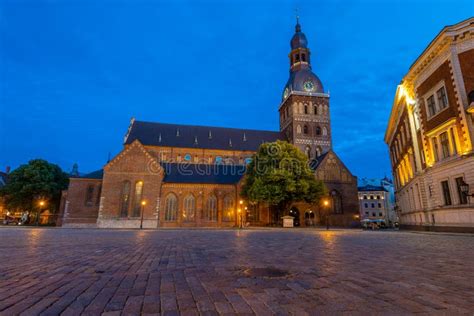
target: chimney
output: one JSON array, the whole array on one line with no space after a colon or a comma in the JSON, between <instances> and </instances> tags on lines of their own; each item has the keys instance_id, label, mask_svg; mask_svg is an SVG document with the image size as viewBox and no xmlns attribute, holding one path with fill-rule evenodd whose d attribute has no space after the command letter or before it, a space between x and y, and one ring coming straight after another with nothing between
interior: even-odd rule
<instances>
[{"instance_id":1,"label":"chimney","mask_svg":"<svg viewBox=\"0 0 474 316\"><path fill-rule=\"evenodd\" d=\"M10 166L6 166L5 172L7 173L5 174L9 174L11 169L11 167Z\"/></svg>"}]
</instances>

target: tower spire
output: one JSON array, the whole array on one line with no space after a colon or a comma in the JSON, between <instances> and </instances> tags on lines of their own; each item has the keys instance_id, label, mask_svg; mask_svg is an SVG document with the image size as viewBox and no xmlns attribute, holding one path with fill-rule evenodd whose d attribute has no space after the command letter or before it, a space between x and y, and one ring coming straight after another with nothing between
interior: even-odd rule
<instances>
[{"instance_id":1,"label":"tower spire","mask_svg":"<svg viewBox=\"0 0 474 316\"><path fill-rule=\"evenodd\" d=\"M296 18L296 22L295 31L297 32L301 32L301 27L299 23L299 19L298 8L296 8L295 11Z\"/></svg>"}]
</instances>

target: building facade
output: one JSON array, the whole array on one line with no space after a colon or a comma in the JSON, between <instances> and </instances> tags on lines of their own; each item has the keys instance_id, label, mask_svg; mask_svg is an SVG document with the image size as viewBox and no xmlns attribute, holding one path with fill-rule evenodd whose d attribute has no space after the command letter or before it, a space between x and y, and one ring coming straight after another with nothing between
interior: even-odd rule
<instances>
[{"instance_id":1,"label":"building facade","mask_svg":"<svg viewBox=\"0 0 474 316\"><path fill-rule=\"evenodd\" d=\"M394 208L391 202L390 192L383 186L376 186L368 184L363 186L358 187L359 202L360 208L360 216L361 222L368 221L366 222L375 221L386 227L392 227L396 222L396 216L394 216Z\"/></svg>"},{"instance_id":2,"label":"building facade","mask_svg":"<svg viewBox=\"0 0 474 316\"><path fill-rule=\"evenodd\" d=\"M473 150L474 128L474 17L454 25L445 27L415 61L397 89L384 141L388 144L396 189L397 210L401 226L417 229L431 230L474 231L474 199L463 193L461 189L463 183L469 184L472 192L474 188L474 154Z\"/></svg>"},{"instance_id":3,"label":"building facade","mask_svg":"<svg viewBox=\"0 0 474 316\"><path fill-rule=\"evenodd\" d=\"M125 137L123 150L99 171L87 175L71 178L69 189L63 195L63 226L88 226L130 228L143 227L147 228L166 227L234 227L244 222L253 225L271 225L279 222L268 205L259 204L255 205L240 200L240 188L246 166L262 143L285 140L295 145L307 155L317 178L323 180L328 189L329 210L333 213L330 224L345 226L356 225L358 212L357 195L357 180L332 150L329 104L329 94L325 92L321 82L311 69L310 54L305 35L301 31L301 27L298 22L291 42L290 63L290 78L285 86L281 103L279 107L280 131L267 131L145 122L132 119ZM322 206L297 203L288 210L300 225L318 222Z\"/></svg>"}]
</instances>

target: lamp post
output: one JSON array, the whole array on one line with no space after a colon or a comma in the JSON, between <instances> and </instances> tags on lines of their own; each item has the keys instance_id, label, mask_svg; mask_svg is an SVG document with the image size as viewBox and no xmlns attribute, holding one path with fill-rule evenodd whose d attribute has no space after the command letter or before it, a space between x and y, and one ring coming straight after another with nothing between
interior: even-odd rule
<instances>
[{"instance_id":1,"label":"lamp post","mask_svg":"<svg viewBox=\"0 0 474 316\"><path fill-rule=\"evenodd\" d=\"M242 230L243 226L243 220L242 207L244 202L245 201L241 200L239 202L240 207L238 209L239 219L240 221L239 228L241 228Z\"/></svg>"},{"instance_id":2,"label":"lamp post","mask_svg":"<svg viewBox=\"0 0 474 316\"><path fill-rule=\"evenodd\" d=\"M46 203L42 200L40 200L38 204L39 204L39 209L37 213L36 220L36 226L39 226L39 218L41 211L43 208L45 204Z\"/></svg>"},{"instance_id":3,"label":"lamp post","mask_svg":"<svg viewBox=\"0 0 474 316\"><path fill-rule=\"evenodd\" d=\"M146 202L147 201L143 200L141 202L141 214L140 229L143 229L143 225L144 213L144 208L146 204Z\"/></svg>"},{"instance_id":4,"label":"lamp post","mask_svg":"<svg viewBox=\"0 0 474 316\"><path fill-rule=\"evenodd\" d=\"M324 200L323 204L324 204L326 216L326 230L329 230L329 213L328 208L329 202L328 200Z\"/></svg>"},{"instance_id":5,"label":"lamp post","mask_svg":"<svg viewBox=\"0 0 474 316\"><path fill-rule=\"evenodd\" d=\"M474 194L469 194L469 184L468 184L463 181L460 185L460 189L463 194L468 197L474 197Z\"/></svg>"}]
</instances>

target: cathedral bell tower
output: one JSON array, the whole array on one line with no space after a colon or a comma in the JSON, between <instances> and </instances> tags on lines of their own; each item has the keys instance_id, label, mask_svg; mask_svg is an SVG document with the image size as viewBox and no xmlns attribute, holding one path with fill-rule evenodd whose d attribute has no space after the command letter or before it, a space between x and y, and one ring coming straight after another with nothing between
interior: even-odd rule
<instances>
[{"instance_id":1,"label":"cathedral bell tower","mask_svg":"<svg viewBox=\"0 0 474 316\"><path fill-rule=\"evenodd\" d=\"M290 65L290 75L283 92L282 101L279 108L280 122L280 131L284 134L287 141L295 145L301 150L311 159L315 159L330 150L332 146L331 139L330 117L329 110L329 94L325 93L321 81L312 71L310 59L310 52L305 34L301 30L298 18L295 28L295 33L290 42L291 47L291 51L289 55Z\"/></svg>"}]
</instances>

